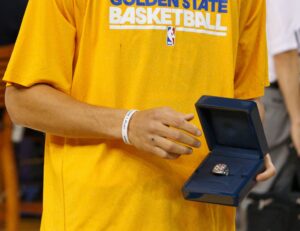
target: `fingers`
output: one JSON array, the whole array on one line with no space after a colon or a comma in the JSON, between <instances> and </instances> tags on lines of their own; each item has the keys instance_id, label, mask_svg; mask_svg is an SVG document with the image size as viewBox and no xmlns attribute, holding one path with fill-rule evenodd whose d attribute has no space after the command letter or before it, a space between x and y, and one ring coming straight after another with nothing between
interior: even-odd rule
<instances>
[{"instance_id":1,"label":"fingers","mask_svg":"<svg viewBox=\"0 0 300 231\"><path fill-rule=\"evenodd\" d=\"M184 114L163 106L162 108L156 108L137 112L131 121L128 130L128 135L132 145L139 149L156 155L163 158L170 159L176 159L181 155L192 154L192 147L196 148L200 147L200 141L194 136L200 136L201 132L196 126L189 122L194 118L194 114Z\"/></svg>"},{"instance_id":2,"label":"fingers","mask_svg":"<svg viewBox=\"0 0 300 231\"><path fill-rule=\"evenodd\" d=\"M199 136L201 135L201 131L194 125L190 123L183 117L172 117L174 118L170 118L169 122L168 126L169 125L175 128L180 129L195 136Z\"/></svg>"},{"instance_id":3,"label":"fingers","mask_svg":"<svg viewBox=\"0 0 300 231\"><path fill-rule=\"evenodd\" d=\"M194 119L194 114L186 114L185 116L184 114L184 119L188 121L190 121Z\"/></svg>"},{"instance_id":4,"label":"fingers","mask_svg":"<svg viewBox=\"0 0 300 231\"><path fill-rule=\"evenodd\" d=\"M173 154L169 153L162 149L158 147L154 147L153 149L153 153L162 158L169 159L176 159L181 155L177 154Z\"/></svg>"},{"instance_id":5,"label":"fingers","mask_svg":"<svg viewBox=\"0 0 300 231\"><path fill-rule=\"evenodd\" d=\"M268 153L265 157L265 165L266 169L263 173L259 174L256 178L257 181L264 181L270 178L275 175L276 171L276 170L271 160L271 158L269 154Z\"/></svg>"},{"instance_id":6,"label":"fingers","mask_svg":"<svg viewBox=\"0 0 300 231\"><path fill-rule=\"evenodd\" d=\"M179 130L164 126L165 125L161 125L157 127L158 131L158 134L163 137L165 137L172 140L183 144L189 146L196 148L199 148L201 144L199 140L191 136L184 133Z\"/></svg>"},{"instance_id":7,"label":"fingers","mask_svg":"<svg viewBox=\"0 0 300 231\"><path fill-rule=\"evenodd\" d=\"M168 153L177 154L179 155L190 154L193 152L192 148L187 147L176 143L165 138L158 136L156 137L155 137L153 141L155 145L162 149Z\"/></svg>"},{"instance_id":8,"label":"fingers","mask_svg":"<svg viewBox=\"0 0 300 231\"><path fill-rule=\"evenodd\" d=\"M163 108L161 113L160 114L156 114L156 118L164 124L168 126L171 126L175 128L180 129L195 136L201 136L201 132L196 126L191 123L189 123L194 117L194 115L192 114L185 114L178 112L174 111L173 109L167 108Z\"/></svg>"}]
</instances>

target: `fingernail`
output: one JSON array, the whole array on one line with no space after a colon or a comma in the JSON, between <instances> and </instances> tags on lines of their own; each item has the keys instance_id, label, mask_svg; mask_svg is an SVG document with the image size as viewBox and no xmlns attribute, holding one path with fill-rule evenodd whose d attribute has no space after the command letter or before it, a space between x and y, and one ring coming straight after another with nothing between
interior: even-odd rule
<instances>
[{"instance_id":1,"label":"fingernail","mask_svg":"<svg viewBox=\"0 0 300 231\"><path fill-rule=\"evenodd\" d=\"M197 142L196 145L196 147L200 147L201 146L201 142Z\"/></svg>"},{"instance_id":2,"label":"fingernail","mask_svg":"<svg viewBox=\"0 0 300 231\"><path fill-rule=\"evenodd\" d=\"M192 154L193 153L193 149L191 148L189 148L188 154Z\"/></svg>"}]
</instances>

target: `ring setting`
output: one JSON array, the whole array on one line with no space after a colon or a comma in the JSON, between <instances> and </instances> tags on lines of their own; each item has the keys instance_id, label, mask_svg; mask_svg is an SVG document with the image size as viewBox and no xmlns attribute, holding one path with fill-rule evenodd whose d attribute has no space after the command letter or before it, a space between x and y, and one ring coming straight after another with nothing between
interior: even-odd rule
<instances>
[{"instance_id":1,"label":"ring setting","mask_svg":"<svg viewBox=\"0 0 300 231\"><path fill-rule=\"evenodd\" d=\"M227 165L223 163L219 163L215 165L212 170L212 173L216 175L224 176L228 176L229 174L229 169Z\"/></svg>"}]
</instances>

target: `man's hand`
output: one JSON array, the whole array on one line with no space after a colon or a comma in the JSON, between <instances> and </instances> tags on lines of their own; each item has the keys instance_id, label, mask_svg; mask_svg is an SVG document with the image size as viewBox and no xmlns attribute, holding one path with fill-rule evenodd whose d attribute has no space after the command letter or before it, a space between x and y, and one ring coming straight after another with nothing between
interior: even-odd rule
<instances>
[{"instance_id":1,"label":"man's hand","mask_svg":"<svg viewBox=\"0 0 300 231\"><path fill-rule=\"evenodd\" d=\"M137 148L144 151L154 154L163 158L171 159L175 159L182 155L191 154L193 151L192 147L195 148L200 148L200 141L194 137L201 137L201 132L196 126L189 122L194 118L194 114L185 114L177 112L171 108L164 107L148 110L136 112L132 118L129 127L128 134L130 142Z\"/></svg>"},{"instance_id":2,"label":"man's hand","mask_svg":"<svg viewBox=\"0 0 300 231\"><path fill-rule=\"evenodd\" d=\"M272 162L271 158L269 154L268 153L265 157L265 164L266 170L260 174L258 176L257 174L256 180L259 181L264 181L269 179L270 178L275 175L276 171L276 170Z\"/></svg>"},{"instance_id":3,"label":"man's hand","mask_svg":"<svg viewBox=\"0 0 300 231\"><path fill-rule=\"evenodd\" d=\"M269 179L270 178L275 175L276 171L276 169L271 159L270 154L267 154L265 157L265 168L266 168L264 172L258 175L257 174L256 180L259 181L265 181ZM265 113L264 106L261 102L261 100L259 99L255 99L255 101L257 104L259 111L262 122L263 121Z\"/></svg>"},{"instance_id":4,"label":"man's hand","mask_svg":"<svg viewBox=\"0 0 300 231\"><path fill-rule=\"evenodd\" d=\"M300 120L297 122L292 122L291 127L291 135L293 143L294 146L296 150L299 157L300 157Z\"/></svg>"}]
</instances>

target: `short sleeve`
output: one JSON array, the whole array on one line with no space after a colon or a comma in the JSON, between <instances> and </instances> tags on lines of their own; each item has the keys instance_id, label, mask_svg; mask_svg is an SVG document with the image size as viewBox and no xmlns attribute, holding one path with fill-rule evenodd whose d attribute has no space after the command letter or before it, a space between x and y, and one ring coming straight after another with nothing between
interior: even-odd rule
<instances>
[{"instance_id":1,"label":"short sleeve","mask_svg":"<svg viewBox=\"0 0 300 231\"><path fill-rule=\"evenodd\" d=\"M25 87L29 87L39 83L48 84L62 91L67 92L70 90L73 73L73 63L75 47L75 40L76 30L72 16L72 0L30 0L27 7L18 38L9 64L3 80L9 84L17 84Z\"/></svg>"},{"instance_id":2,"label":"short sleeve","mask_svg":"<svg viewBox=\"0 0 300 231\"><path fill-rule=\"evenodd\" d=\"M264 88L269 84L268 79L268 63L267 54L266 31L266 4L265 0L241 0L239 28L240 29L235 72L234 87L234 92L235 98L246 99L258 98L264 95Z\"/></svg>"},{"instance_id":3,"label":"short sleeve","mask_svg":"<svg viewBox=\"0 0 300 231\"><path fill-rule=\"evenodd\" d=\"M267 6L268 6L267 17L268 46L270 54L273 56L290 50L297 50L298 46L295 34L295 30L293 22L295 15L293 15L293 4L286 4L286 0L269 0Z\"/></svg>"}]
</instances>

